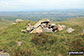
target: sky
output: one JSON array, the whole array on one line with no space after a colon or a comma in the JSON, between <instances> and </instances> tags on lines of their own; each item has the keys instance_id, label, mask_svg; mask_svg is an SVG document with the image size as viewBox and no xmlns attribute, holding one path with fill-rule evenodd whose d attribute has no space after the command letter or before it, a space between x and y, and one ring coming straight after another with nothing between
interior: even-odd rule
<instances>
[{"instance_id":1,"label":"sky","mask_svg":"<svg viewBox=\"0 0 84 56\"><path fill-rule=\"evenodd\" d=\"M84 0L0 0L0 11L26 11L39 10L49 10L62 9L84 9Z\"/></svg>"}]
</instances>

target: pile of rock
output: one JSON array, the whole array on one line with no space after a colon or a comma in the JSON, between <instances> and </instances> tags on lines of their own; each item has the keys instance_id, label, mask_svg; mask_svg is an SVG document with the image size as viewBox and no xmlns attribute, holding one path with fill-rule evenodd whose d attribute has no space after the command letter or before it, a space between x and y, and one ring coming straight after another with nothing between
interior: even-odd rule
<instances>
[{"instance_id":1,"label":"pile of rock","mask_svg":"<svg viewBox=\"0 0 84 56\"><path fill-rule=\"evenodd\" d=\"M66 26L64 25L57 25L50 22L50 20L46 19L47 20L42 20L38 21L33 27L29 22L28 24L27 28L26 26L27 32L33 33L37 33L48 32L55 32L63 30Z\"/></svg>"},{"instance_id":2,"label":"pile of rock","mask_svg":"<svg viewBox=\"0 0 84 56\"><path fill-rule=\"evenodd\" d=\"M27 24L26 29L27 30L22 30L20 31L25 33L26 32L32 33L36 33L49 32L55 32L64 30L66 27L65 25L61 25L59 24L57 25L51 22L49 21L51 20L45 19L47 20L44 19L39 21L33 26L29 23ZM66 30L67 33L71 33L75 31L76 30L71 27ZM84 34L84 29L83 32Z\"/></svg>"}]
</instances>

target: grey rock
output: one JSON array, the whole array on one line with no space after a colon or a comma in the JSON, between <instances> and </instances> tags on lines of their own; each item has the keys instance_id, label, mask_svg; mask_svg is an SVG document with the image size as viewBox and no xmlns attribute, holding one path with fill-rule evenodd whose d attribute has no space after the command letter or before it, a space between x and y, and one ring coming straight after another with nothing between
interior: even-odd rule
<instances>
[{"instance_id":1,"label":"grey rock","mask_svg":"<svg viewBox=\"0 0 84 56\"><path fill-rule=\"evenodd\" d=\"M61 26L64 30L66 27L65 25L61 25Z\"/></svg>"},{"instance_id":2,"label":"grey rock","mask_svg":"<svg viewBox=\"0 0 84 56\"><path fill-rule=\"evenodd\" d=\"M21 46L22 42L20 41L17 42L18 46Z\"/></svg>"},{"instance_id":3,"label":"grey rock","mask_svg":"<svg viewBox=\"0 0 84 56\"><path fill-rule=\"evenodd\" d=\"M39 21L34 25L35 28L39 26L39 24L40 26L42 22L48 21L49 22L51 20L45 19L43 21L43 19Z\"/></svg>"},{"instance_id":4,"label":"grey rock","mask_svg":"<svg viewBox=\"0 0 84 56\"><path fill-rule=\"evenodd\" d=\"M16 19L16 22L21 22L25 20L20 19Z\"/></svg>"},{"instance_id":5,"label":"grey rock","mask_svg":"<svg viewBox=\"0 0 84 56\"><path fill-rule=\"evenodd\" d=\"M18 23L12 23L14 25Z\"/></svg>"},{"instance_id":6,"label":"grey rock","mask_svg":"<svg viewBox=\"0 0 84 56\"><path fill-rule=\"evenodd\" d=\"M45 28L43 28L43 32L53 32L52 29L51 27L51 29Z\"/></svg>"},{"instance_id":7,"label":"grey rock","mask_svg":"<svg viewBox=\"0 0 84 56\"><path fill-rule=\"evenodd\" d=\"M39 26L38 28L32 30L30 33L42 33L43 31L42 27Z\"/></svg>"},{"instance_id":8,"label":"grey rock","mask_svg":"<svg viewBox=\"0 0 84 56\"><path fill-rule=\"evenodd\" d=\"M83 28L83 32L84 34L84 30Z\"/></svg>"},{"instance_id":9,"label":"grey rock","mask_svg":"<svg viewBox=\"0 0 84 56\"><path fill-rule=\"evenodd\" d=\"M73 28L68 28L67 31L68 33L72 33L74 30Z\"/></svg>"},{"instance_id":10,"label":"grey rock","mask_svg":"<svg viewBox=\"0 0 84 56\"><path fill-rule=\"evenodd\" d=\"M9 53L6 53L0 52L0 56L10 56Z\"/></svg>"}]
</instances>

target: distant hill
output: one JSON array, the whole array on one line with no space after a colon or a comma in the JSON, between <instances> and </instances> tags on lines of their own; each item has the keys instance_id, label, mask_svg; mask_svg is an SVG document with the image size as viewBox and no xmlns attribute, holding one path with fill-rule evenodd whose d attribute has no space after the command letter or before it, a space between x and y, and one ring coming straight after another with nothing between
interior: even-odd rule
<instances>
[{"instance_id":1,"label":"distant hill","mask_svg":"<svg viewBox=\"0 0 84 56\"><path fill-rule=\"evenodd\" d=\"M61 54L63 56L69 56L67 52L70 51L84 51L84 40L83 42L84 38L84 33L82 33L82 31L84 28L84 18L73 18L73 19L65 21L59 22L55 22L53 23L66 25L66 29L65 29L62 31L61 31L54 33L47 33L37 34L27 33L23 33L22 34L21 29L25 29L25 27L27 23L31 23L33 26L36 22L31 21L27 21L27 20L23 22L19 23L15 24L17 25L12 25L5 29L4 30L0 35L0 50L4 50L10 54L10 56L57 56ZM70 34L65 31L70 27L72 27L74 29L76 30L74 32ZM17 45L17 42L20 41L22 42L22 45L20 46Z\"/></svg>"},{"instance_id":2,"label":"distant hill","mask_svg":"<svg viewBox=\"0 0 84 56\"><path fill-rule=\"evenodd\" d=\"M82 9L69 9L65 10L58 10L44 11L28 11L14 12L0 12L0 19L10 20L14 20L18 18L22 19L27 20L37 21L44 18L48 18L54 21L54 20L57 21L62 21L73 18L78 17L84 17L84 10Z\"/></svg>"}]
</instances>

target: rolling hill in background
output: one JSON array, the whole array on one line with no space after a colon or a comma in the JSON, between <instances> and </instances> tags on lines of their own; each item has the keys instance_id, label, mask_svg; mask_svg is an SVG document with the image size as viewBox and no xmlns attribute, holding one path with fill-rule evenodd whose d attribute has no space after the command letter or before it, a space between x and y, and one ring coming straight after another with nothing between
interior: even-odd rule
<instances>
[{"instance_id":1,"label":"rolling hill in background","mask_svg":"<svg viewBox=\"0 0 84 56\"><path fill-rule=\"evenodd\" d=\"M0 12L0 19L5 20L16 20L18 18L22 19L27 20L37 21L44 18L48 18L54 21L62 21L76 17L84 17L84 10L82 9L68 9L66 10L58 10L44 11L27 11L13 12Z\"/></svg>"}]
</instances>

